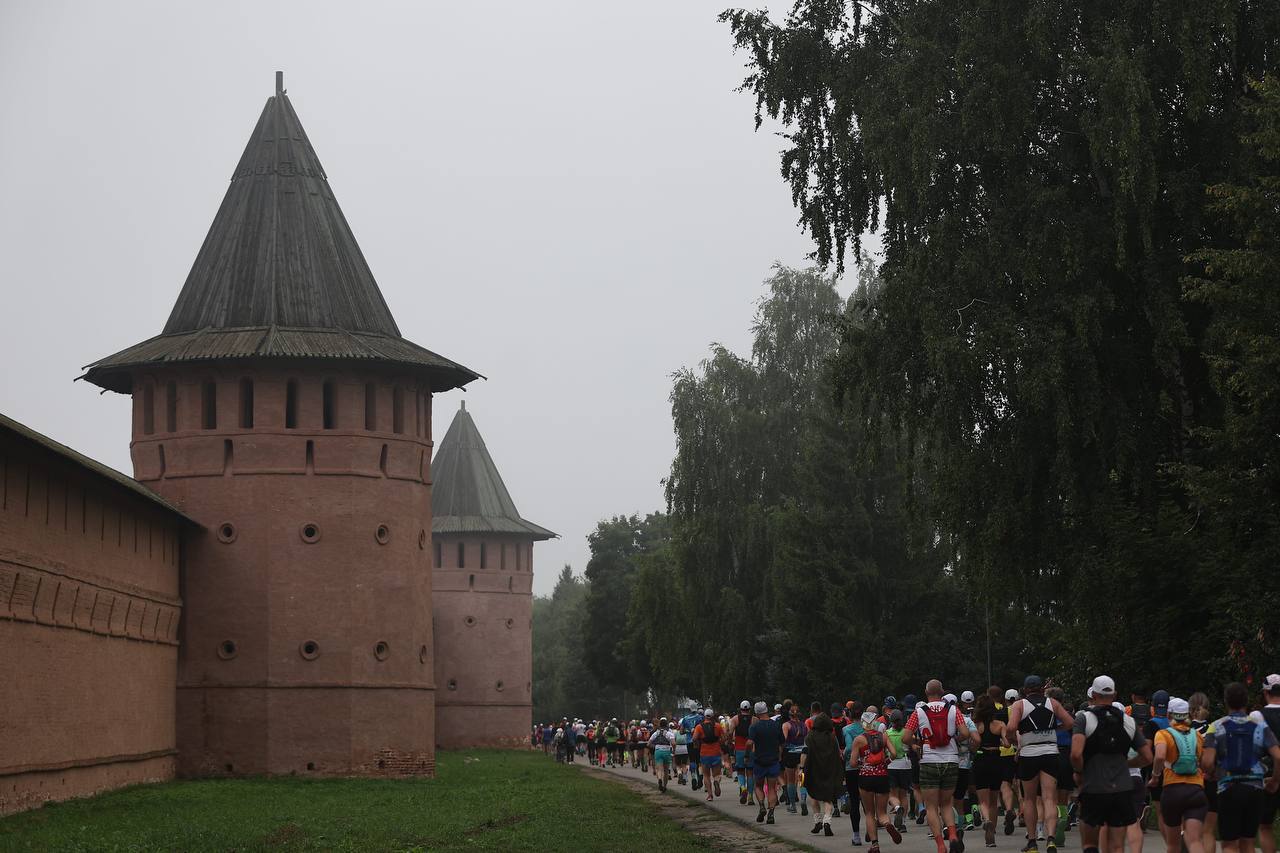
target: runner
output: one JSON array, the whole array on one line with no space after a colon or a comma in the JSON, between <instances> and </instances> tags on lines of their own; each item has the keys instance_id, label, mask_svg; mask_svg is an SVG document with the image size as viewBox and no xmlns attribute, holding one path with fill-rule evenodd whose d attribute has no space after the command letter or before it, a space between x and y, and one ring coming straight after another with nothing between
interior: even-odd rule
<instances>
[{"instance_id":1,"label":"runner","mask_svg":"<svg viewBox=\"0 0 1280 853\"><path fill-rule=\"evenodd\" d=\"M733 744L735 761L734 765L737 772L739 789L739 802L744 805L754 805L753 757L747 743L749 730L752 723L751 704L748 700L742 700L739 707L739 712L731 719L729 727L733 734Z\"/></svg>"},{"instance_id":2,"label":"runner","mask_svg":"<svg viewBox=\"0 0 1280 853\"><path fill-rule=\"evenodd\" d=\"M1164 690L1157 690L1151 695L1150 716L1142 730L1145 738L1154 746L1155 734L1169 727L1168 709L1170 694ZM1139 822L1145 831L1153 809L1159 805L1161 799L1162 785L1160 775L1152 773L1152 767L1143 767L1143 779L1147 784L1145 806L1140 814ZM1159 828L1159 821L1155 820L1156 828Z\"/></svg>"},{"instance_id":3,"label":"runner","mask_svg":"<svg viewBox=\"0 0 1280 853\"><path fill-rule=\"evenodd\" d=\"M993 848L997 846L995 842L995 822L998 815L1000 792L1003 781L1002 757L999 750L1004 740L1005 724L996 718L996 704L987 692L978 698L974 712L974 726L979 735L979 742L973 763L972 776L978 795L983 824L986 847Z\"/></svg>"},{"instance_id":4,"label":"runner","mask_svg":"<svg viewBox=\"0 0 1280 853\"><path fill-rule=\"evenodd\" d=\"M597 721L595 725L596 762L597 766L605 766L608 756L608 738L605 731L607 725L602 721Z\"/></svg>"},{"instance_id":5,"label":"runner","mask_svg":"<svg viewBox=\"0 0 1280 853\"><path fill-rule=\"evenodd\" d=\"M704 719L704 708L698 706L697 710L690 708L688 713L680 719L680 727L687 737L687 743L692 744L695 730ZM691 748L690 766L690 785L692 790L699 790L703 784L700 767L700 761L696 760L697 751Z\"/></svg>"},{"instance_id":6,"label":"runner","mask_svg":"<svg viewBox=\"0 0 1280 853\"><path fill-rule=\"evenodd\" d=\"M949 849L950 853L963 853L964 845L956 830L951 801L958 777L957 739L968 738L972 746L977 744L977 734L971 731L959 710L953 705L944 701L941 681L934 679L926 685L924 706L916 710L906 724L904 740L908 744L920 742L922 746L920 762L920 785L926 811L926 816L939 853Z\"/></svg>"},{"instance_id":7,"label":"runner","mask_svg":"<svg viewBox=\"0 0 1280 853\"><path fill-rule=\"evenodd\" d=\"M906 832L905 815L910 807L911 790L912 786L911 763L907 747L903 745L904 725L904 716L900 709L895 708L888 713L887 739L891 741L893 758L888 767L890 786L889 808L894 817L895 828L900 832ZM888 697L885 702L887 707L893 697Z\"/></svg>"},{"instance_id":8,"label":"runner","mask_svg":"<svg viewBox=\"0 0 1280 853\"><path fill-rule=\"evenodd\" d=\"M671 768L675 738L674 731L669 727L667 718L661 717L648 743L654 747L654 760L655 774L658 778L658 787L660 791L665 792L671 775Z\"/></svg>"},{"instance_id":9,"label":"runner","mask_svg":"<svg viewBox=\"0 0 1280 853\"><path fill-rule=\"evenodd\" d=\"M883 827L896 845L901 843L901 833L890 820L886 810L890 795L889 764L897 756L895 743L875 723L875 714L869 709L870 718L864 722L864 731L854 738L850 746L854 766L858 774L858 795L867 818L866 831L870 853L879 853L878 829ZM853 846L858 846L857 833L855 829ZM856 804L851 804L851 812L858 812Z\"/></svg>"},{"instance_id":10,"label":"runner","mask_svg":"<svg viewBox=\"0 0 1280 853\"><path fill-rule=\"evenodd\" d=\"M1202 764L1203 770L1218 769L1218 835L1225 853L1252 853L1263 808L1264 790L1275 791L1278 777L1272 776L1264 782L1265 770L1263 758L1269 755L1273 762L1280 762L1280 749L1276 735L1263 721L1261 715L1250 717L1247 712L1248 693L1243 684L1234 681L1224 689L1224 700L1228 713L1213 724L1213 733L1204 746Z\"/></svg>"},{"instance_id":11,"label":"runner","mask_svg":"<svg viewBox=\"0 0 1280 853\"><path fill-rule=\"evenodd\" d=\"M707 787L706 801L710 802L716 797L721 795L720 779L722 770L721 745L724 738L724 727L714 719L714 712L710 707L703 710L703 722L698 725L694 732L694 743L698 746L699 763L702 769L702 778L713 783Z\"/></svg>"},{"instance_id":12,"label":"runner","mask_svg":"<svg viewBox=\"0 0 1280 853\"><path fill-rule=\"evenodd\" d=\"M1204 793L1204 778L1200 766L1204 743L1201 734L1191 726L1189 702L1174 697L1169 699L1167 709L1170 726L1157 732L1154 741L1154 756L1151 780L1160 779L1162 790L1160 801L1161 830L1168 850L1176 850L1184 842L1189 853L1203 853L1202 831L1209 804Z\"/></svg>"},{"instance_id":13,"label":"runner","mask_svg":"<svg viewBox=\"0 0 1280 853\"><path fill-rule=\"evenodd\" d=\"M1010 708L1006 739L1018 748L1017 772L1021 785L1022 810L1028 836L1022 853L1037 853L1037 825L1043 821L1047 853L1057 853L1056 834L1058 815L1057 784L1058 763L1057 726L1073 727L1075 721L1060 704L1045 695L1045 684L1038 675L1028 675L1024 682L1024 697Z\"/></svg>"},{"instance_id":14,"label":"runner","mask_svg":"<svg viewBox=\"0 0 1280 853\"><path fill-rule=\"evenodd\" d=\"M783 740L782 725L770 717L768 704L759 700L754 706L755 718L748 729L748 748L752 753L754 761L753 775L759 807L756 822L775 823L774 811L778 802L778 779L781 774L781 748Z\"/></svg>"},{"instance_id":15,"label":"runner","mask_svg":"<svg viewBox=\"0 0 1280 853\"><path fill-rule=\"evenodd\" d=\"M1072 822L1072 799L1075 789L1074 772L1070 762L1070 747L1073 727L1060 727L1055 730L1058 750L1057 775L1057 825L1056 842L1060 846L1065 843L1067 830ZM1069 701L1061 688L1055 687L1046 691L1047 695L1062 706L1074 722L1075 706Z\"/></svg>"},{"instance_id":16,"label":"runner","mask_svg":"<svg viewBox=\"0 0 1280 853\"><path fill-rule=\"evenodd\" d=\"M1213 732L1208 697L1204 692L1195 692L1189 698L1190 718L1192 727L1196 729L1207 744ZM1206 773L1204 781L1204 787L1208 808L1203 830L1203 838L1214 839L1214 847L1216 851L1217 799L1217 787L1216 780Z\"/></svg>"},{"instance_id":17,"label":"runner","mask_svg":"<svg viewBox=\"0 0 1280 853\"><path fill-rule=\"evenodd\" d=\"M958 823L961 839L965 830L975 828L972 811L969 807L970 793L973 787L971 770L973 763L975 749L968 739L959 739L957 743L958 763L958 774L956 786L953 793L953 801L956 812L963 817L963 821ZM977 731L971 714L974 695L971 691L963 691L957 703L970 731Z\"/></svg>"},{"instance_id":18,"label":"runner","mask_svg":"<svg viewBox=\"0 0 1280 853\"><path fill-rule=\"evenodd\" d=\"M844 728L851 722L846 713L846 707L838 703L832 703L829 711L832 721L834 733L843 759L845 751L842 733ZM840 818L842 804L847 804L849 797L848 791L842 791L835 802L833 809L833 818Z\"/></svg>"},{"instance_id":19,"label":"runner","mask_svg":"<svg viewBox=\"0 0 1280 853\"><path fill-rule=\"evenodd\" d=\"M584 755L586 750L586 725L584 721L580 719L576 719L573 726L574 736L574 748L573 752L580 756ZM570 763L574 761L573 753L569 758Z\"/></svg>"},{"instance_id":20,"label":"runner","mask_svg":"<svg viewBox=\"0 0 1280 853\"><path fill-rule=\"evenodd\" d=\"M623 732L619 726L617 718L612 718L603 730L607 757L607 766L622 766L620 745Z\"/></svg>"},{"instance_id":21,"label":"runner","mask_svg":"<svg viewBox=\"0 0 1280 853\"><path fill-rule=\"evenodd\" d=\"M673 720L672 727L676 729L675 754L675 762L678 785L687 785L690 763L690 751L689 746L692 736Z\"/></svg>"},{"instance_id":22,"label":"runner","mask_svg":"<svg viewBox=\"0 0 1280 853\"><path fill-rule=\"evenodd\" d=\"M1074 719L1071 758L1073 768L1080 777L1079 789L1081 836L1084 853L1099 853L1100 830L1106 826L1110 832L1126 832L1137 823L1129 769L1151 761L1151 748L1131 717L1127 716L1119 703L1113 703L1116 693L1114 680L1102 674L1093 680L1089 693L1089 707L1077 713ZM1117 849L1124 844L1120 841L1109 846Z\"/></svg>"},{"instance_id":23,"label":"runner","mask_svg":"<svg viewBox=\"0 0 1280 853\"><path fill-rule=\"evenodd\" d=\"M797 813L797 803L802 816L808 816L807 793L798 789L798 770L804 747L804 741L808 731L805 721L800 718L800 710L798 705L791 703L788 708L788 715L783 724L784 742L783 765L783 782L787 796L787 811L793 814Z\"/></svg>"},{"instance_id":24,"label":"runner","mask_svg":"<svg viewBox=\"0 0 1280 853\"><path fill-rule=\"evenodd\" d=\"M1259 824L1258 845L1264 853L1276 853L1276 842L1273 824L1280 806L1280 783L1277 779L1280 769L1275 763L1264 760L1264 764L1268 769L1268 777ZM1270 674L1263 681L1263 697L1265 705L1259 713L1263 720L1280 740L1280 674Z\"/></svg>"},{"instance_id":25,"label":"runner","mask_svg":"<svg viewBox=\"0 0 1280 853\"><path fill-rule=\"evenodd\" d=\"M1001 788L1002 801L1005 809L1004 835L1013 835L1015 822L1026 825L1021 815L1018 794L1016 749L1010 745L1007 738L1001 749L1003 782ZM1010 688L1001 695L997 695L997 718L1008 728L1010 706L1021 698L1017 689Z\"/></svg>"},{"instance_id":26,"label":"runner","mask_svg":"<svg viewBox=\"0 0 1280 853\"><path fill-rule=\"evenodd\" d=\"M638 748L640 760L640 768L641 772L648 772L651 764L652 749L648 743L652 733L652 728L647 721L641 721L638 730Z\"/></svg>"},{"instance_id":27,"label":"runner","mask_svg":"<svg viewBox=\"0 0 1280 853\"><path fill-rule=\"evenodd\" d=\"M860 834L860 810L857 805L860 799L859 782L859 770L853 748L854 741L866 730L861 718L862 708L860 703L856 703L849 710L856 718L839 729L843 753L845 760L845 783L848 800L847 808L852 828L852 846L862 846Z\"/></svg>"},{"instance_id":28,"label":"runner","mask_svg":"<svg viewBox=\"0 0 1280 853\"><path fill-rule=\"evenodd\" d=\"M839 796L843 774L843 762L840 754L836 735L829 715L821 712L819 704L819 712L812 720L800 766L808 796L813 802L816 821L811 834L822 832L829 838L834 835L831 825L835 799Z\"/></svg>"}]
</instances>

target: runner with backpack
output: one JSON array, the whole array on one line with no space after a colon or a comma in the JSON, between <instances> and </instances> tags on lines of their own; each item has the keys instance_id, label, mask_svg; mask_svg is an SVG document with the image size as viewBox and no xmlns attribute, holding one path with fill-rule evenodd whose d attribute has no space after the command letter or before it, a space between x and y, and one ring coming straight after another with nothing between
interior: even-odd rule
<instances>
[{"instance_id":1,"label":"runner with backpack","mask_svg":"<svg viewBox=\"0 0 1280 853\"><path fill-rule=\"evenodd\" d=\"M798 785L798 769L804 749L804 742L808 730L798 705L792 702L789 706L783 705L788 708L788 714L783 723L784 744L783 759L783 784L787 797L787 811L793 814L797 813L797 805L801 816L808 816L807 795Z\"/></svg>"},{"instance_id":2,"label":"runner with backpack","mask_svg":"<svg viewBox=\"0 0 1280 853\"><path fill-rule=\"evenodd\" d=\"M1043 820L1047 853L1057 853L1056 832L1058 817L1057 781L1059 756L1056 731L1059 725L1070 729L1075 721L1062 705L1045 694L1045 682L1038 675L1028 675L1024 682L1023 697L1009 708L1009 723L1005 731L1005 738L1018 749L1017 771L1021 786L1022 811L1028 836L1022 853L1037 853L1037 825Z\"/></svg>"},{"instance_id":3,"label":"runner with backpack","mask_svg":"<svg viewBox=\"0 0 1280 853\"><path fill-rule=\"evenodd\" d=\"M648 744L654 748L654 761L655 773L658 777L658 787L660 791L665 792L671 775L671 770L675 740L675 732L669 726L667 718L662 717L650 738Z\"/></svg>"},{"instance_id":4,"label":"runner with backpack","mask_svg":"<svg viewBox=\"0 0 1280 853\"><path fill-rule=\"evenodd\" d=\"M861 846L859 798L859 772L852 744L867 729L860 717L863 710L861 703L855 703L849 710L854 717L838 729L842 750L845 760L845 780L848 812L852 828L852 846Z\"/></svg>"},{"instance_id":5,"label":"runner with backpack","mask_svg":"<svg viewBox=\"0 0 1280 853\"><path fill-rule=\"evenodd\" d=\"M1268 770L1268 782L1270 786L1265 788L1258 837L1258 845L1264 853L1276 853L1276 841L1273 825L1280 807L1280 790L1277 786L1277 774L1280 770L1274 762L1264 758L1264 765ZM1280 740L1280 674L1270 674L1263 681L1263 698L1266 705L1258 712L1271 730Z\"/></svg>"},{"instance_id":6,"label":"runner with backpack","mask_svg":"<svg viewBox=\"0 0 1280 853\"><path fill-rule=\"evenodd\" d=\"M890 790L889 769L890 762L897 757L895 744L875 723L874 719L853 739L849 749L851 764L857 772L858 795L867 818L866 833L870 853L879 853L878 831L881 827L887 832L895 844L901 843L901 833L893 824L887 813ZM850 802L851 813L857 813L857 802Z\"/></svg>"},{"instance_id":7,"label":"runner with backpack","mask_svg":"<svg viewBox=\"0 0 1280 853\"><path fill-rule=\"evenodd\" d=\"M1206 771L1216 769L1218 774L1218 833L1225 853L1252 853L1263 809L1264 789L1274 792L1277 786L1277 776L1265 779L1264 756L1270 756L1273 762L1280 762L1280 750L1275 733L1267 726L1261 714L1252 717L1248 713L1248 691L1242 683L1234 682L1225 687L1223 699L1229 713L1212 725L1212 734L1205 742L1202 757L1202 768Z\"/></svg>"},{"instance_id":8,"label":"runner with backpack","mask_svg":"<svg viewBox=\"0 0 1280 853\"><path fill-rule=\"evenodd\" d=\"M703 721L696 726L693 733L693 742L697 750L702 782L706 790L706 799L709 803L716 797L721 795L721 785L720 781L722 770L721 743L724 738L724 727L715 720L712 708L705 708L703 712Z\"/></svg>"},{"instance_id":9,"label":"runner with backpack","mask_svg":"<svg viewBox=\"0 0 1280 853\"><path fill-rule=\"evenodd\" d=\"M958 708L943 700L944 692L940 681L933 679L925 687L926 702L912 714L905 726L904 744L919 742L922 746L920 761L920 786L925 808L925 816L933 833L939 853L951 853L963 853L964 845L956 830L952 802L952 795L958 779L958 762L957 739L966 738L975 746L978 737L968 726Z\"/></svg>"},{"instance_id":10,"label":"runner with backpack","mask_svg":"<svg viewBox=\"0 0 1280 853\"><path fill-rule=\"evenodd\" d=\"M1109 833L1125 833L1138 822L1129 767L1139 767L1151 761L1151 748L1134 721L1115 700L1116 692L1114 681L1108 676L1101 675L1094 679L1089 692L1089 706L1075 715L1070 758L1072 765L1079 778L1080 827L1083 853L1099 853L1100 830L1107 826Z\"/></svg>"},{"instance_id":11,"label":"runner with backpack","mask_svg":"<svg viewBox=\"0 0 1280 853\"><path fill-rule=\"evenodd\" d=\"M1202 833L1208 810L1208 802L1204 792L1204 777L1200 766L1204 743L1201 733L1191 725L1189 703L1184 699L1173 697L1168 700L1167 712L1171 723L1168 727L1157 732L1153 741L1154 753L1152 780L1160 779L1162 787L1160 819L1167 850L1175 850L1184 840L1189 853L1203 853Z\"/></svg>"}]
</instances>

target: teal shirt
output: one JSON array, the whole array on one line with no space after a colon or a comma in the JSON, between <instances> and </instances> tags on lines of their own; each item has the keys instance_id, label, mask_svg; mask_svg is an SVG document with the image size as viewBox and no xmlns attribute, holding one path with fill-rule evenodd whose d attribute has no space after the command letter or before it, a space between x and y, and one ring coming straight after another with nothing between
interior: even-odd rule
<instances>
[{"instance_id":1,"label":"teal shirt","mask_svg":"<svg viewBox=\"0 0 1280 853\"><path fill-rule=\"evenodd\" d=\"M865 732L865 729L859 721L855 721L842 728L842 735L846 760L845 766L846 770L852 769L853 752L852 747L854 741L857 737Z\"/></svg>"}]
</instances>

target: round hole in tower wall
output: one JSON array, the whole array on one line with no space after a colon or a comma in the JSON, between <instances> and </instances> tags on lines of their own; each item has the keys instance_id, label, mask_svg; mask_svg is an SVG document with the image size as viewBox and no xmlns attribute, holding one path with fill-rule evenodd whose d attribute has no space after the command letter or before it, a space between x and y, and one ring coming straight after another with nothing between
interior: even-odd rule
<instances>
[{"instance_id":1,"label":"round hole in tower wall","mask_svg":"<svg viewBox=\"0 0 1280 853\"><path fill-rule=\"evenodd\" d=\"M317 524L311 522L307 522L300 526L300 535L303 541L309 544L313 544L319 541L320 537L320 530Z\"/></svg>"},{"instance_id":2,"label":"round hole in tower wall","mask_svg":"<svg viewBox=\"0 0 1280 853\"><path fill-rule=\"evenodd\" d=\"M227 544L234 542L237 536L237 532L235 526L229 522L225 522L217 527L217 536L220 542Z\"/></svg>"},{"instance_id":3,"label":"round hole in tower wall","mask_svg":"<svg viewBox=\"0 0 1280 853\"><path fill-rule=\"evenodd\" d=\"M420 663L425 664L427 660L428 656L428 648L425 644L420 647L419 657Z\"/></svg>"},{"instance_id":4,"label":"round hole in tower wall","mask_svg":"<svg viewBox=\"0 0 1280 853\"><path fill-rule=\"evenodd\" d=\"M418 541L418 546L420 550L425 550L427 543L428 538L425 530L420 530Z\"/></svg>"},{"instance_id":5,"label":"round hole in tower wall","mask_svg":"<svg viewBox=\"0 0 1280 853\"><path fill-rule=\"evenodd\" d=\"M447 681L447 689L451 691L457 691L457 680L452 678Z\"/></svg>"},{"instance_id":6,"label":"round hole in tower wall","mask_svg":"<svg viewBox=\"0 0 1280 853\"><path fill-rule=\"evenodd\" d=\"M495 689L500 692L504 690L504 686L505 686L503 681L500 680L495 683Z\"/></svg>"},{"instance_id":7,"label":"round hole in tower wall","mask_svg":"<svg viewBox=\"0 0 1280 853\"><path fill-rule=\"evenodd\" d=\"M464 622L467 627L472 627L476 624L476 620L474 616L469 616L464 617Z\"/></svg>"},{"instance_id":8,"label":"round hole in tower wall","mask_svg":"<svg viewBox=\"0 0 1280 853\"><path fill-rule=\"evenodd\" d=\"M237 644L232 640L225 640L218 644L217 653L218 657L224 660L229 660L235 657L238 652Z\"/></svg>"},{"instance_id":9,"label":"round hole in tower wall","mask_svg":"<svg viewBox=\"0 0 1280 853\"><path fill-rule=\"evenodd\" d=\"M507 629L512 629L514 624L514 619L508 618L505 623Z\"/></svg>"},{"instance_id":10,"label":"round hole in tower wall","mask_svg":"<svg viewBox=\"0 0 1280 853\"><path fill-rule=\"evenodd\" d=\"M375 531L375 540L380 544L384 545L388 543L391 535L389 527L384 524L379 524Z\"/></svg>"},{"instance_id":11,"label":"round hole in tower wall","mask_svg":"<svg viewBox=\"0 0 1280 853\"><path fill-rule=\"evenodd\" d=\"M313 660L317 658L320 650L317 642L313 640L305 640L300 644L299 651L301 656L307 660Z\"/></svg>"},{"instance_id":12,"label":"round hole in tower wall","mask_svg":"<svg viewBox=\"0 0 1280 853\"><path fill-rule=\"evenodd\" d=\"M385 641L378 641L374 647L374 655L377 660L381 661L385 661L389 655L389 644Z\"/></svg>"},{"instance_id":13,"label":"round hole in tower wall","mask_svg":"<svg viewBox=\"0 0 1280 853\"><path fill-rule=\"evenodd\" d=\"M315 770L315 766L314 762L308 762L305 768L309 771L313 771Z\"/></svg>"}]
</instances>

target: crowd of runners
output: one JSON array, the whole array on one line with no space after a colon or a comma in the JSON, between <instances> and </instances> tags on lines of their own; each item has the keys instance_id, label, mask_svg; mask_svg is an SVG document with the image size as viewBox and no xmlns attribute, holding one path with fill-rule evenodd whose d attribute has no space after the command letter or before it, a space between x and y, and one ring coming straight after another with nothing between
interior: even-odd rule
<instances>
[{"instance_id":1,"label":"crowd of runners","mask_svg":"<svg viewBox=\"0 0 1280 853\"><path fill-rule=\"evenodd\" d=\"M1026 833L1021 853L1054 853L1078 824L1083 853L1142 851L1144 831L1154 822L1170 851L1252 853L1256 839L1264 853L1276 853L1273 825L1279 804L1280 674L1268 675L1257 698L1241 683L1228 684L1217 704L1200 691L1184 698L1132 688L1124 704L1111 677L1098 676L1078 703L1040 676L1028 676L1020 689L946 692L938 680L927 682L923 696L885 697L879 704L814 702L806 708L789 699L774 705L744 699L732 715L701 707L647 720L569 720L534 727L532 743L560 761L629 768L652 775L663 792L672 782L703 791L709 803L736 782L738 803L756 809L756 822L775 824L775 810L813 819L812 834L834 835L833 823L844 811L852 827L851 844L878 853L882 835L897 845L914 824L933 839L939 853L963 853L965 832L981 831L986 847L996 848L998 834Z\"/></svg>"}]
</instances>

